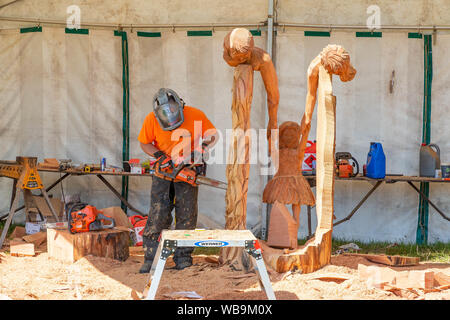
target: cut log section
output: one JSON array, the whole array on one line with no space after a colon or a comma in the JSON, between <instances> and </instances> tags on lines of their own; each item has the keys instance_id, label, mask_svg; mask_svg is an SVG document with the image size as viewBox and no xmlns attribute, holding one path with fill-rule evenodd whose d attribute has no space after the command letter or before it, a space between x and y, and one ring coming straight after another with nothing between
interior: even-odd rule
<instances>
[{"instance_id":1,"label":"cut log section","mask_svg":"<svg viewBox=\"0 0 450 320\"><path fill-rule=\"evenodd\" d=\"M49 257L63 261L72 263L85 256L90 255L109 258L124 261L129 257L129 232L122 230L112 229L72 234L67 230L51 229L47 229L47 244Z\"/></svg>"}]
</instances>

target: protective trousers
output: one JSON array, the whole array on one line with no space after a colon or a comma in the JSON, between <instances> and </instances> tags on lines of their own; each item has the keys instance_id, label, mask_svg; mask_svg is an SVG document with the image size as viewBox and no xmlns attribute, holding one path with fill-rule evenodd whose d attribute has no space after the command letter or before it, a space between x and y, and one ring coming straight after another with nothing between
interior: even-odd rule
<instances>
[{"instance_id":1,"label":"protective trousers","mask_svg":"<svg viewBox=\"0 0 450 320\"><path fill-rule=\"evenodd\" d=\"M171 226L173 220L171 212L175 207L175 229L180 230L192 230L196 228L198 212L198 188L184 182L175 182L163 179L153 176L152 181L150 209L147 222L143 234L143 247L145 255L144 257L146 262L153 261L157 248L159 244L158 239L162 230L167 229ZM185 264L192 264L192 259L191 254L195 248L176 248L173 259L176 265Z\"/></svg>"}]
</instances>

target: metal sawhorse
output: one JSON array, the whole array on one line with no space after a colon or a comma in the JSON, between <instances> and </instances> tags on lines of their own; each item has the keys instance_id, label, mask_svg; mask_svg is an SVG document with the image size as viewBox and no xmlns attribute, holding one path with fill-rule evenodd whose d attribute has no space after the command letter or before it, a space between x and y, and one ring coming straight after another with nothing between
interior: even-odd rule
<instances>
[{"instance_id":1,"label":"metal sawhorse","mask_svg":"<svg viewBox=\"0 0 450 320\"><path fill-rule=\"evenodd\" d=\"M164 230L161 234L161 238L159 244L149 275L148 282L143 293L146 300L154 300L164 268L167 258L174 252L177 247L242 247L253 260L255 263L256 272L269 300L276 300L262 255L262 251L256 238L250 230Z\"/></svg>"}]
</instances>

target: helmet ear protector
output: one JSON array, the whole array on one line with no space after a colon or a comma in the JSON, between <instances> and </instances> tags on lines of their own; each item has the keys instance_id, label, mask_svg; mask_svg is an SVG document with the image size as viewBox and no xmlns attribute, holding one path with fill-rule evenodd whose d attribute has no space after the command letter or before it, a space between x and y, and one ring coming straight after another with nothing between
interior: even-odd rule
<instances>
[{"instance_id":1,"label":"helmet ear protector","mask_svg":"<svg viewBox=\"0 0 450 320\"><path fill-rule=\"evenodd\" d=\"M176 92L171 89L165 88L160 88L153 98L153 109L157 120L161 128L165 131L170 131L175 129L179 127L184 121L184 116L183 111L185 103L178 95Z\"/></svg>"}]
</instances>

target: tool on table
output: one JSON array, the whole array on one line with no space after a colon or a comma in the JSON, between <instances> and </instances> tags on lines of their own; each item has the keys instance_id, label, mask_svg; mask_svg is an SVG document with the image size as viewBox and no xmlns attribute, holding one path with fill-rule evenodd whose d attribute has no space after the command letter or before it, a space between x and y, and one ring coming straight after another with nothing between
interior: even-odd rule
<instances>
[{"instance_id":1,"label":"tool on table","mask_svg":"<svg viewBox=\"0 0 450 320\"><path fill-rule=\"evenodd\" d=\"M335 154L336 164L336 176L342 178L346 178L355 177L359 172L359 165L356 159L348 152L338 152ZM356 171L355 173L355 169L356 167ZM352 163L349 162L351 161Z\"/></svg>"},{"instance_id":2,"label":"tool on table","mask_svg":"<svg viewBox=\"0 0 450 320\"><path fill-rule=\"evenodd\" d=\"M16 161L0 161L0 177L2 176L14 179L11 205L7 220L3 228L3 231L0 238L0 248L2 246L18 204L19 198L19 192L23 191L24 197L31 194L31 190L39 189L44 197L47 204L52 214L58 223L60 220L56 212L51 203L47 193L41 181L37 168L37 157L18 157L16 157Z\"/></svg>"},{"instance_id":3,"label":"tool on table","mask_svg":"<svg viewBox=\"0 0 450 320\"><path fill-rule=\"evenodd\" d=\"M104 215L102 211L97 210L97 208L86 203L77 202L71 205L67 211L68 230L73 234L77 233L93 231L97 231L105 229L110 229L115 227L115 222L113 218L108 216ZM102 222L106 220L112 222L109 224L105 224Z\"/></svg>"},{"instance_id":4,"label":"tool on table","mask_svg":"<svg viewBox=\"0 0 450 320\"><path fill-rule=\"evenodd\" d=\"M59 170L62 171L66 170L72 167L71 162L73 161L70 159L60 159L59 162Z\"/></svg>"},{"instance_id":5,"label":"tool on table","mask_svg":"<svg viewBox=\"0 0 450 320\"><path fill-rule=\"evenodd\" d=\"M227 188L227 184L221 181L206 177L206 164L202 163L196 164L197 163L190 164L186 164L184 161L177 165L175 163L173 167L167 165L163 167L159 165L158 161L151 164L151 172L156 176L160 178L177 182L180 181L188 183L194 186L202 184L226 190Z\"/></svg>"}]
</instances>

